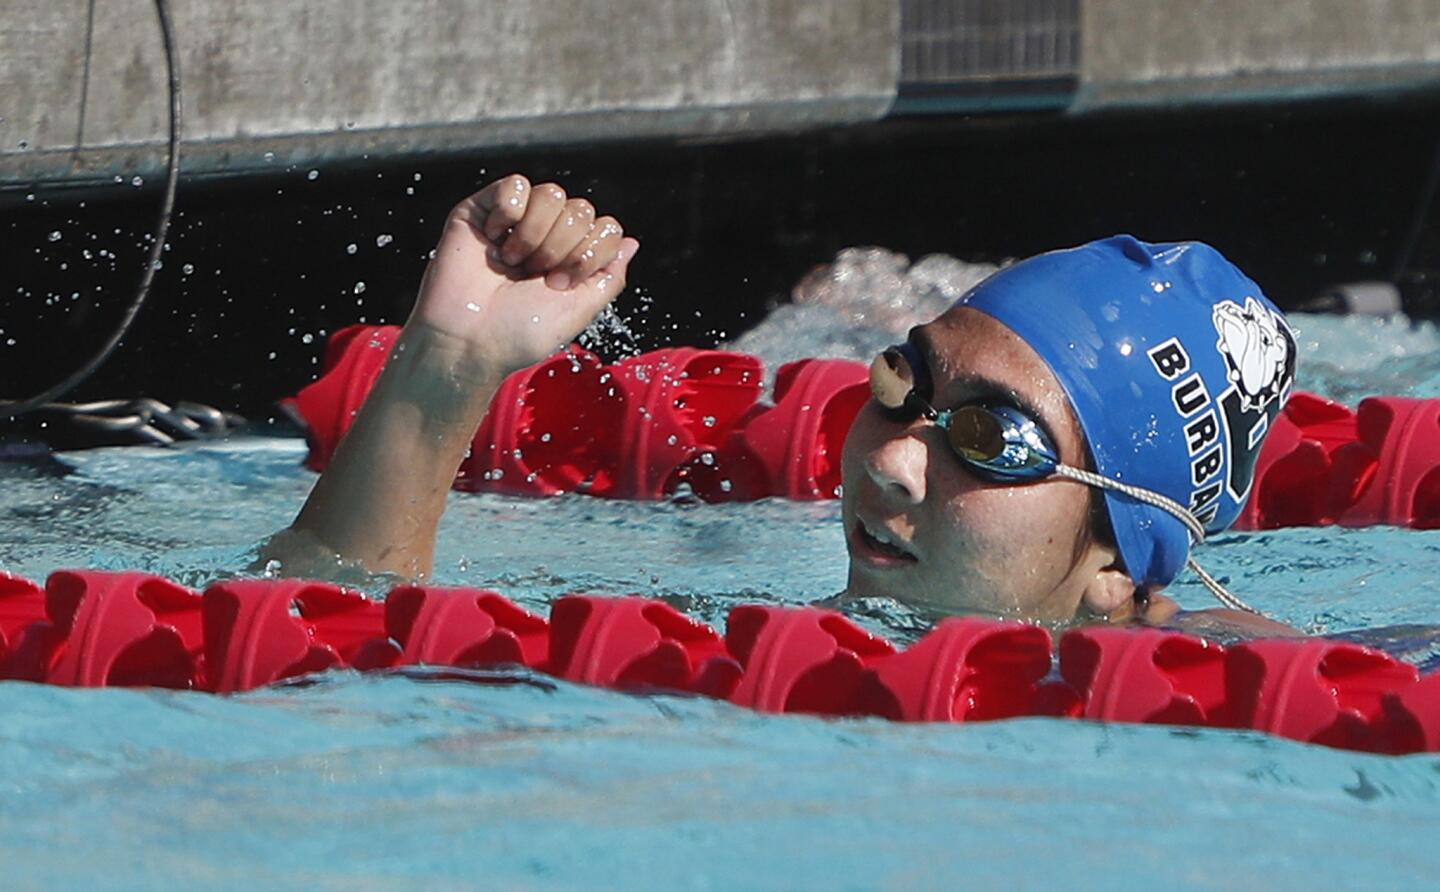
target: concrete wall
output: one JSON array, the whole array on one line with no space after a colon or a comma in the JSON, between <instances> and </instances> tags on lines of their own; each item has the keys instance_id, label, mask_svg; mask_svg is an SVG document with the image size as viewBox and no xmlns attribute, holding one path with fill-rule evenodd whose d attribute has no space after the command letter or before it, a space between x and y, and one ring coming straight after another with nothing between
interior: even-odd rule
<instances>
[{"instance_id":1,"label":"concrete wall","mask_svg":"<svg viewBox=\"0 0 1440 892\"><path fill-rule=\"evenodd\" d=\"M1440 83L1440 0L1081 0L1082 76L1075 109L1185 102L1232 102L1410 89Z\"/></svg>"},{"instance_id":2,"label":"concrete wall","mask_svg":"<svg viewBox=\"0 0 1440 892\"><path fill-rule=\"evenodd\" d=\"M734 134L867 120L882 116L893 100L898 68L898 6L891 0L201 0L171 0L185 97L186 170L232 170L388 152L626 137ZM164 62L151 0L8 0L0 31L0 180L107 178L116 173L160 169L166 110Z\"/></svg>"},{"instance_id":3,"label":"concrete wall","mask_svg":"<svg viewBox=\"0 0 1440 892\"><path fill-rule=\"evenodd\" d=\"M186 100L186 170L233 172L390 153L652 136L679 138L744 134L867 121L887 114L898 91L902 0L172 0ZM1082 0L1075 111L1193 102L1248 101L1406 89L1440 84L1440 0ZM164 68L151 0L6 0L0 19L0 186L39 180L97 180L160 169L165 107ZM1028 6L986 7L956 0L909 3L909 27L948 29L960 47L966 33L1022 28ZM1025 106L997 88L985 108L1017 111Z\"/></svg>"}]
</instances>

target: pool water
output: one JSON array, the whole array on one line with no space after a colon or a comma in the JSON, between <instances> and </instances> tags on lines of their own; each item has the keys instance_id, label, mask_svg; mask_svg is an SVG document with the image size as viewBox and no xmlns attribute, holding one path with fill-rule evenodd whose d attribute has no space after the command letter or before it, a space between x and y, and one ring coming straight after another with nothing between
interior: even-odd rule
<instances>
[{"instance_id":1,"label":"pool water","mask_svg":"<svg viewBox=\"0 0 1440 892\"><path fill-rule=\"evenodd\" d=\"M1139 887L1265 889L1302 883L1412 889L1440 875L1440 756L1380 757L1308 746L1251 733L1034 719L943 727L764 715L697 698L619 695L521 673L477 673L470 681L417 673L364 676L342 672L232 697L162 691L64 689L0 683L0 852L5 887L390 889ZM437 581L495 588L537 611L567 591L658 596L716 625L739 602L805 603L841 589L846 567L837 503L645 504L567 497L541 501L455 495L440 534ZM62 466L0 464L0 568L35 579L71 566L146 569L195 586L245 569L263 537L289 522L312 482L298 439L250 437L170 450L114 449L64 455ZM1206 567L1265 612L1309 631L1328 633L1439 623L1440 531L1305 529L1219 536L1200 553ZM1298 317L1303 387L1352 400L1370 392L1440 397L1440 334L1396 321ZM900 642L922 635L926 621L892 604L871 604L857 619ZM862 351L885 334L837 317L825 352ZM1423 629L1365 634L1401 639L1407 658L1429 668L1438 657ZM1189 607L1209 606L1200 584L1185 579L1172 590ZM831 309L802 308L823 329Z\"/></svg>"}]
</instances>

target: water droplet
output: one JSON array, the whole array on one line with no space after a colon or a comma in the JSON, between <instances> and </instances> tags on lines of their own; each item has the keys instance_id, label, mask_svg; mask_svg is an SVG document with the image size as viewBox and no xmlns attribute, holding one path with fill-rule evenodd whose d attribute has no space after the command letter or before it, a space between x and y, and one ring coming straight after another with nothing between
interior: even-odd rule
<instances>
[{"instance_id":1,"label":"water droplet","mask_svg":"<svg viewBox=\"0 0 1440 892\"><path fill-rule=\"evenodd\" d=\"M719 486L722 492L730 493L733 488L732 481L728 480L720 480Z\"/></svg>"},{"instance_id":2,"label":"water droplet","mask_svg":"<svg viewBox=\"0 0 1440 892\"><path fill-rule=\"evenodd\" d=\"M355 294L361 294L366 291L367 287L366 283L363 281L357 281L352 289Z\"/></svg>"},{"instance_id":3,"label":"water droplet","mask_svg":"<svg viewBox=\"0 0 1440 892\"><path fill-rule=\"evenodd\" d=\"M356 254L358 247L355 243L351 243L346 245L346 253L352 255Z\"/></svg>"},{"instance_id":4,"label":"water droplet","mask_svg":"<svg viewBox=\"0 0 1440 892\"><path fill-rule=\"evenodd\" d=\"M541 317L538 315L533 315L530 320L532 324L537 324L541 321Z\"/></svg>"},{"instance_id":5,"label":"water droplet","mask_svg":"<svg viewBox=\"0 0 1440 892\"><path fill-rule=\"evenodd\" d=\"M187 275L193 274L195 268L193 264L189 263L185 263L182 267L182 274Z\"/></svg>"},{"instance_id":6,"label":"water droplet","mask_svg":"<svg viewBox=\"0 0 1440 892\"><path fill-rule=\"evenodd\" d=\"M707 466L713 466L715 462L715 458L713 453L706 452L701 455L701 463Z\"/></svg>"},{"instance_id":7,"label":"water droplet","mask_svg":"<svg viewBox=\"0 0 1440 892\"><path fill-rule=\"evenodd\" d=\"M540 439L542 443L549 443L552 438L552 434L548 432L541 434Z\"/></svg>"},{"instance_id":8,"label":"water droplet","mask_svg":"<svg viewBox=\"0 0 1440 892\"><path fill-rule=\"evenodd\" d=\"M307 179L311 181L317 180L319 176L319 171L316 169L311 169L307 174Z\"/></svg>"},{"instance_id":9,"label":"water droplet","mask_svg":"<svg viewBox=\"0 0 1440 892\"><path fill-rule=\"evenodd\" d=\"M667 445L674 446L678 443L678 436L673 434L667 438Z\"/></svg>"},{"instance_id":10,"label":"water droplet","mask_svg":"<svg viewBox=\"0 0 1440 892\"><path fill-rule=\"evenodd\" d=\"M389 234L381 234L376 237L375 243L377 248L382 248L390 244L393 240L393 236Z\"/></svg>"},{"instance_id":11,"label":"water droplet","mask_svg":"<svg viewBox=\"0 0 1440 892\"><path fill-rule=\"evenodd\" d=\"M143 185L144 181L143 177L137 175L132 178L130 182L133 187L139 187Z\"/></svg>"},{"instance_id":12,"label":"water droplet","mask_svg":"<svg viewBox=\"0 0 1440 892\"><path fill-rule=\"evenodd\" d=\"M718 420L713 416L705 416L701 419L704 426L708 428L712 428L716 426Z\"/></svg>"},{"instance_id":13,"label":"water droplet","mask_svg":"<svg viewBox=\"0 0 1440 892\"><path fill-rule=\"evenodd\" d=\"M58 230L53 230L48 235L48 241L53 242L58 242L62 237L62 233Z\"/></svg>"},{"instance_id":14,"label":"water droplet","mask_svg":"<svg viewBox=\"0 0 1440 892\"><path fill-rule=\"evenodd\" d=\"M275 153L272 151L266 151L263 155L263 160L267 162L273 162L275 158Z\"/></svg>"},{"instance_id":15,"label":"water droplet","mask_svg":"<svg viewBox=\"0 0 1440 892\"><path fill-rule=\"evenodd\" d=\"M309 344L313 342L315 337L310 333L306 333L301 337L302 343Z\"/></svg>"},{"instance_id":16,"label":"water droplet","mask_svg":"<svg viewBox=\"0 0 1440 892\"><path fill-rule=\"evenodd\" d=\"M465 306L468 311L473 312L479 312L482 308L476 303L472 301L471 302L467 302Z\"/></svg>"}]
</instances>

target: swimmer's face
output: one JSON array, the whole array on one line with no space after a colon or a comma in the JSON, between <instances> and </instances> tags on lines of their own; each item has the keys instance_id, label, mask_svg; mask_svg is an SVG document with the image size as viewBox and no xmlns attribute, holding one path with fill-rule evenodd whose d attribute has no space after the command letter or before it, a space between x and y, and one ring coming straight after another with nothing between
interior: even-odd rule
<instances>
[{"instance_id":1,"label":"swimmer's face","mask_svg":"<svg viewBox=\"0 0 1440 892\"><path fill-rule=\"evenodd\" d=\"M848 597L879 596L946 613L980 613L1045 620L1071 619L1082 606L1106 613L1128 600L1133 589L1116 564L1115 550L1089 536L1090 493L1085 485L1056 476L1027 484L996 483L976 475L956 457L940 428L924 420L894 421L872 398L859 415L847 439L843 459L843 516L850 559ZM1058 380L1034 350L1000 322L976 310L960 306L912 332L912 340L928 364L933 380L932 404L941 411L976 402L1009 404L1032 416L1049 434L1063 463L1088 466L1081 430Z\"/></svg>"}]
</instances>

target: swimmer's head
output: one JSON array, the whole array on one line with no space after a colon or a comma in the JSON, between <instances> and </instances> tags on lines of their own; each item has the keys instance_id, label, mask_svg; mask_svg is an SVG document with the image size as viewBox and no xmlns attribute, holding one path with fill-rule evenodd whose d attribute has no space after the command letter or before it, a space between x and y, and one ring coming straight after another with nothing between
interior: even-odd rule
<instances>
[{"instance_id":1,"label":"swimmer's head","mask_svg":"<svg viewBox=\"0 0 1440 892\"><path fill-rule=\"evenodd\" d=\"M1033 417L1053 441L1060 460L1165 496L1190 508L1210 533L1232 524L1248 493L1263 436L1289 394L1294 370L1295 344L1282 316L1253 282L1209 246L1197 243L1153 245L1120 235L1070 250L1051 252L1009 267L977 286L940 318L911 332L915 351L929 368L931 400L939 410L974 402L1009 405ZM1091 491L1080 483L1053 478L1023 486L998 482L965 470L933 426L899 421L872 402L858 419L845 450L845 515L851 551L850 593L885 595L949 610L978 610L1023 616L1065 618L1083 607L1108 613L1134 593L1168 584L1186 561L1190 535L1177 517L1120 493Z\"/></svg>"}]
</instances>

